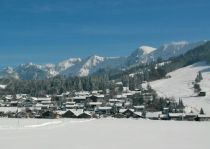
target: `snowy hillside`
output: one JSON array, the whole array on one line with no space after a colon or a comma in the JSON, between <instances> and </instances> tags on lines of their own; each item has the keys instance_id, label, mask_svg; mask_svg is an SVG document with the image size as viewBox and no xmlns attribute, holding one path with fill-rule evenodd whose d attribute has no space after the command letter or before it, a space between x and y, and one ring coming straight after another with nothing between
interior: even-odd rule
<instances>
[{"instance_id":1,"label":"snowy hillside","mask_svg":"<svg viewBox=\"0 0 210 149\"><path fill-rule=\"evenodd\" d=\"M168 74L169 76L170 74L171 78L159 80L150 83L152 87L152 88L156 90L159 96L168 97L172 97L179 101L180 97L183 101L188 107L189 108L185 110L192 110L195 112L199 112L200 108L202 107L206 113L210 115L210 65L208 65L204 62L201 62L179 69ZM192 84L195 80L196 76L199 71L203 72L202 73L203 79L200 83L201 90L206 92L208 94L204 97L196 97L197 94L195 94L193 88L193 84Z\"/></svg>"}]
</instances>

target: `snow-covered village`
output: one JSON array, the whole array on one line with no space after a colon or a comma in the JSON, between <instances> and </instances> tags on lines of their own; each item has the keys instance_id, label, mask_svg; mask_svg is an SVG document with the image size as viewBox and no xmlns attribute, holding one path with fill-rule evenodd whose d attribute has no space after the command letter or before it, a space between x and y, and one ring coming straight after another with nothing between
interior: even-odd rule
<instances>
[{"instance_id":1,"label":"snow-covered village","mask_svg":"<svg viewBox=\"0 0 210 149\"><path fill-rule=\"evenodd\" d=\"M178 0L174 1L164 0L57 0L0 0L0 148L5 149L105 149L195 149L210 149L210 143L210 21L210 0Z\"/></svg>"},{"instance_id":2,"label":"snow-covered village","mask_svg":"<svg viewBox=\"0 0 210 149\"><path fill-rule=\"evenodd\" d=\"M159 97L156 93L151 87L149 83L145 82L142 85L141 89L129 90L129 87L124 87L122 82L116 82L114 85L114 91L117 95L111 95L110 90L106 89L104 94L103 90L86 91L72 92L66 92L59 95L47 95L44 97L33 97L26 94L6 95L1 97L0 104L0 117L17 118L46 118L50 119L61 118L106 118L110 117L117 118L141 118L155 120L173 120L202 121L206 121L210 120L210 115L204 113L204 110L201 106L199 110L197 106L195 107L185 106L181 97L178 101L173 98L163 98ZM200 98L205 97L206 92L199 91L195 98Z\"/></svg>"}]
</instances>

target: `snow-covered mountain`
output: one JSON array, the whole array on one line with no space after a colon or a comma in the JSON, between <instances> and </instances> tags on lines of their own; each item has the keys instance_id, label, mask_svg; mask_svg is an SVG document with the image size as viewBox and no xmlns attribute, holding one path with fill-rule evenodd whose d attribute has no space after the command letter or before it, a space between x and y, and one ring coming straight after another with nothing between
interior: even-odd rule
<instances>
[{"instance_id":1,"label":"snow-covered mountain","mask_svg":"<svg viewBox=\"0 0 210 149\"><path fill-rule=\"evenodd\" d=\"M0 78L12 78L19 79L19 76L17 72L11 67L7 67L5 68L1 71L0 72Z\"/></svg>"},{"instance_id":2,"label":"snow-covered mountain","mask_svg":"<svg viewBox=\"0 0 210 149\"><path fill-rule=\"evenodd\" d=\"M0 72L0 77L10 77L18 79L18 78L27 80L32 79L44 79L56 76L56 75L75 76L85 76L93 74L97 72L102 69L123 69L141 63L146 63L157 60L159 58L165 60L169 58L178 56L185 53L190 50L196 47L205 43L207 41L193 42L185 42L174 42L160 46L159 48L156 48L148 46L141 46L138 48L130 55L126 57L103 57L95 55L83 59L79 58L71 58L61 62L57 64L53 64L39 65L31 63L27 64L23 64L18 66L14 68L8 67L1 71Z\"/></svg>"},{"instance_id":3,"label":"snow-covered mountain","mask_svg":"<svg viewBox=\"0 0 210 149\"><path fill-rule=\"evenodd\" d=\"M59 63L58 64L55 69L59 72L64 71L69 68L72 67L77 64L81 62L83 60L80 58L70 58L70 59L63 61Z\"/></svg>"},{"instance_id":4,"label":"snow-covered mountain","mask_svg":"<svg viewBox=\"0 0 210 149\"><path fill-rule=\"evenodd\" d=\"M158 60L156 59L160 58L164 60L166 60L172 57L174 57L184 54L190 50L201 45L205 43L207 41L191 42L182 41L180 42L173 42L169 44L165 44L157 49L157 50L149 54L149 55L152 59L153 60Z\"/></svg>"},{"instance_id":5,"label":"snow-covered mountain","mask_svg":"<svg viewBox=\"0 0 210 149\"><path fill-rule=\"evenodd\" d=\"M47 70L46 68L45 70L45 66L35 64L31 63L27 63L29 64L24 64L20 65L13 70L18 74L19 78L27 80L34 79L46 79L52 76L50 74L51 72L51 71L48 66L47 68L46 66ZM47 71L48 69L49 71Z\"/></svg>"},{"instance_id":6,"label":"snow-covered mountain","mask_svg":"<svg viewBox=\"0 0 210 149\"><path fill-rule=\"evenodd\" d=\"M94 73L101 69L110 68L115 68L120 67L125 63L126 59L125 57L102 57L95 55L94 55L82 60L81 62L74 66L69 68L62 72L62 74L69 76L69 75L86 76Z\"/></svg>"},{"instance_id":7,"label":"snow-covered mountain","mask_svg":"<svg viewBox=\"0 0 210 149\"><path fill-rule=\"evenodd\" d=\"M141 63L145 63L149 61L149 59L148 55L156 50L156 48L147 46L141 46L135 50L127 59L127 65L131 65Z\"/></svg>"},{"instance_id":8,"label":"snow-covered mountain","mask_svg":"<svg viewBox=\"0 0 210 149\"><path fill-rule=\"evenodd\" d=\"M184 54L188 51L205 43L207 41L191 42L181 41L179 42L174 42L167 44L165 44L156 49L156 48L145 46L143 46L139 48L131 54L128 58L128 65L134 65L140 63L147 63L152 61L156 61L159 58L163 59L161 60L166 60L172 57L176 57L180 55Z\"/></svg>"},{"instance_id":9,"label":"snow-covered mountain","mask_svg":"<svg viewBox=\"0 0 210 149\"><path fill-rule=\"evenodd\" d=\"M46 79L61 74L61 75L70 76L86 76L95 73L101 69L105 69L107 68L111 69L118 68L116 67L121 68L125 62L126 61L126 57L102 57L95 55L89 57L84 59L76 58L72 58L61 62L57 64L53 64L39 65L31 63L26 64L22 64L14 68L10 67L5 68L4 70L0 71L0 78L12 78L28 80L35 79Z\"/></svg>"}]
</instances>

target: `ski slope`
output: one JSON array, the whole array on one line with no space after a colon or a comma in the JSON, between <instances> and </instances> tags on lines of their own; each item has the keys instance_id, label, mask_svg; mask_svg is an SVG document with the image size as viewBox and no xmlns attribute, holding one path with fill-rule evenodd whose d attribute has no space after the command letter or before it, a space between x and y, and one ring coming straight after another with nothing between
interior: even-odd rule
<instances>
[{"instance_id":1,"label":"ski slope","mask_svg":"<svg viewBox=\"0 0 210 149\"><path fill-rule=\"evenodd\" d=\"M159 80L151 82L150 83L151 87L157 92L159 96L164 97L171 97L177 100L182 99L184 103L187 107L186 109L188 112L192 110L195 112L199 112L201 107L203 108L205 113L209 115L210 115L210 65L208 65L204 62L200 62L189 66L179 69L168 74L169 76L170 74L171 78ZM196 95L193 88L193 83L199 71L203 72L202 73L203 79L200 83L201 90L206 92L208 94L204 97L196 97Z\"/></svg>"},{"instance_id":2,"label":"ski slope","mask_svg":"<svg viewBox=\"0 0 210 149\"><path fill-rule=\"evenodd\" d=\"M21 119L4 119L0 119L0 126L6 124L13 127L11 128L0 127L0 145L2 149L68 149L66 148L76 149L137 149L141 148L146 149L179 149L196 149L200 148L205 149L209 149L210 144L209 140L210 136L210 122L198 122L176 121L158 121L146 120L124 119L108 119L86 120L64 119L53 120ZM39 125L36 127L33 125ZM33 126L35 127L28 127Z\"/></svg>"}]
</instances>

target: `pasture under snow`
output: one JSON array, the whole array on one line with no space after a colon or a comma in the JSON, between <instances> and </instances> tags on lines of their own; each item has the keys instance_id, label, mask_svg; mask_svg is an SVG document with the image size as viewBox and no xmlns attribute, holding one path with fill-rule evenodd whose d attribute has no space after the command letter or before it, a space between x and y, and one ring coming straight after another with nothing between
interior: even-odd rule
<instances>
[{"instance_id":1,"label":"pasture under snow","mask_svg":"<svg viewBox=\"0 0 210 149\"><path fill-rule=\"evenodd\" d=\"M151 82L150 83L151 87L157 92L159 96L166 97L172 97L176 99L178 101L180 97L183 101L186 106L189 106L185 109L189 111L193 110L195 112L199 112L200 108L202 107L207 115L210 115L210 65L208 65L204 62L201 62L179 69L168 74L169 76L170 74L171 78L159 80ZM203 79L200 83L201 90L206 92L207 95L204 97L196 97L196 95L193 88L193 83L199 71L203 72L202 73Z\"/></svg>"},{"instance_id":2,"label":"pasture under snow","mask_svg":"<svg viewBox=\"0 0 210 149\"><path fill-rule=\"evenodd\" d=\"M67 119L50 120L42 119L14 119L2 118L0 121L0 144L1 148L6 149L65 149L69 148L74 149L137 149L141 148L144 149L153 149L151 148L160 149L196 149L200 148L205 149L209 149L210 145L209 139L210 137L210 122L197 122L175 121L158 121L146 120L124 119L99 119L95 120Z\"/></svg>"}]
</instances>

